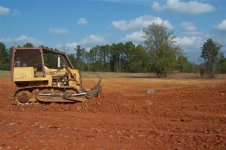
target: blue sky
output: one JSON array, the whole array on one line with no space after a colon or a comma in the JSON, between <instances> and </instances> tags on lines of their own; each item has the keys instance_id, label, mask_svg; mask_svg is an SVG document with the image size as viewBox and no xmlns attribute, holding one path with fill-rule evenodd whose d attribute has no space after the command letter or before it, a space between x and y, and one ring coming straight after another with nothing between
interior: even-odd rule
<instances>
[{"instance_id":1,"label":"blue sky","mask_svg":"<svg viewBox=\"0 0 226 150\"><path fill-rule=\"evenodd\" d=\"M72 52L74 47L80 45L88 49L98 44L110 44L114 42L122 42L131 41L138 44L143 43L143 29L153 23L165 24L169 31L175 33L176 40L190 60L198 62L200 61L201 46L207 38L211 38L223 45L222 51L226 54L226 0L0 0L0 41L5 43L7 47L30 42L34 43L36 46L41 45L45 45L49 47L58 48L67 52Z\"/></svg>"}]
</instances>

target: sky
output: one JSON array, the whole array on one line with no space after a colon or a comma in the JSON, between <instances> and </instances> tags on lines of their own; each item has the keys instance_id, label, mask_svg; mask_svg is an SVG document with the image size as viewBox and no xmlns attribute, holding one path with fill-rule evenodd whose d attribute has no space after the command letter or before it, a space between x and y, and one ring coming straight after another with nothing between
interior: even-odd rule
<instances>
[{"instance_id":1,"label":"sky","mask_svg":"<svg viewBox=\"0 0 226 150\"><path fill-rule=\"evenodd\" d=\"M200 62L201 47L206 40L210 38L219 43L223 46L221 50L226 55L226 0L0 0L0 41L5 43L7 47L21 45L31 41L35 46L44 45L53 48L57 48L68 53L74 52L74 48L78 45L80 45L88 50L97 45L110 44L114 43L131 41L137 44L142 44L144 40L143 35L143 30L153 23L162 24L167 27L168 31L173 33L176 37L175 41L180 45L184 53L191 61Z\"/></svg>"}]
</instances>

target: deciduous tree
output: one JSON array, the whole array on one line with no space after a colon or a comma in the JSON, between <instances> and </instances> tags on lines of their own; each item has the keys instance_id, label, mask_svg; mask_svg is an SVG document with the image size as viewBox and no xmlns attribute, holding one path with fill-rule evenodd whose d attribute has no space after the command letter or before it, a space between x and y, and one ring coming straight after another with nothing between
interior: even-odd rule
<instances>
[{"instance_id":1,"label":"deciduous tree","mask_svg":"<svg viewBox=\"0 0 226 150\"><path fill-rule=\"evenodd\" d=\"M222 57L222 52L221 54L220 50L222 46L217 42L210 38L205 42L204 43L202 47L201 58L203 58L204 62L204 64L205 70L206 70L209 77L210 78L214 78L214 76L216 72L219 65L219 63Z\"/></svg>"},{"instance_id":2,"label":"deciduous tree","mask_svg":"<svg viewBox=\"0 0 226 150\"><path fill-rule=\"evenodd\" d=\"M0 42L0 70L9 70L10 63L9 54L4 43Z\"/></svg>"},{"instance_id":3,"label":"deciduous tree","mask_svg":"<svg viewBox=\"0 0 226 150\"><path fill-rule=\"evenodd\" d=\"M168 73L170 73L174 71L176 66L176 58L181 52L182 51L176 43L175 38L175 36L170 32L167 29L164 25L154 24L150 24L147 29L144 30L145 33L144 37L145 39L144 44L149 56L149 63L150 65L156 73L158 77L166 77Z\"/></svg>"}]
</instances>

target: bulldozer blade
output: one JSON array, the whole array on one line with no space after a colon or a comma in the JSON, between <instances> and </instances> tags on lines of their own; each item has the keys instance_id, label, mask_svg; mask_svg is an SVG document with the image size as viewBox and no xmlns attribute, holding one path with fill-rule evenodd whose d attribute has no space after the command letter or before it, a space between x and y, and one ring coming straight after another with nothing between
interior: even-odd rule
<instances>
[{"instance_id":1,"label":"bulldozer blade","mask_svg":"<svg viewBox=\"0 0 226 150\"><path fill-rule=\"evenodd\" d=\"M86 97L88 98L95 97L99 97L101 91L100 88L95 88L97 89L92 89L88 91L87 90Z\"/></svg>"},{"instance_id":2,"label":"bulldozer blade","mask_svg":"<svg viewBox=\"0 0 226 150\"><path fill-rule=\"evenodd\" d=\"M99 97L102 91L102 86L100 85L101 81L101 78L96 85L95 84L94 88L86 92L86 97L88 98L95 97Z\"/></svg>"},{"instance_id":3,"label":"bulldozer blade","mask_svg":"<svg viewBox=\"0 0 226 150\"><path fill-rule=\"evenodd\" d=\"M76 101L70 101L72 100L65 99L61 97L55 97L41 96L36 95L36 99L41 102L48 102L49 103L54 102L58 103L65 102L72 103Z\"/></svg>"},{"instance_id":4,"label":"bulldozer blade","mask_svg":"<svg viewBox=\"0 0 226 150\"><path fill-rule=\"evenodd\" d=\"M68 103L77 102L82 102L87 100L87 98L83 98L86 93L72 93L72 94L64 92L65 93L38 93L36 94L36 98L38 101L45 102L70 102Z\"/></svg>"},{"instance_id":5,"label":"bulldozer blade","mask_svg":"<svg viewBox=\"0 0 226 150\"><path fill-rule=\"evenodd\" d=\"M89 100L87 98L77 97L70 97L66 99L74 102L83 102Z\"/></svg>"},{"instance_id":6,"label":"bulldozer blade","mask_svg":"<svg viewBox=\"0 0 226 150\"><path fill-rule=\"evenodd\" d=\"M82 102L87 100L92 97L99 97L101 90L101 86L96 86L96 88L94 89L92 89L88 91L80 93L66 93L66 91L63 95L63 98L74 101L78 101Z\"/></svg>"},{"instance_id":7,"label":"bulldozer blade","mask_svg":"<svg viewBox=\"0 0 226 150\"><path fill-rule=\"evenodd\" d=\"M71 100L65 99L63 97L63 93L38 93L36 94L36 98L38 101L45 102L75 102L73 101L69 101Z\"/></svg>"}]
</instances>

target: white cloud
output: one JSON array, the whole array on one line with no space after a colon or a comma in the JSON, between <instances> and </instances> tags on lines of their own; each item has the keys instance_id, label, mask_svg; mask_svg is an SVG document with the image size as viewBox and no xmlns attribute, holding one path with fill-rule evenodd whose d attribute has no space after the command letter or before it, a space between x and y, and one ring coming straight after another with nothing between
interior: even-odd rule
<instances>
[{"instance_id":1,"label":"white cloud","mask_svg":"<svg viewBox=\"0 0 226 150\"><path fill-rule=\"evenodd\" d=\"M0 38L0 42L7 43L11 43L12 41L12 39L10 38Z\"/></svg>"},{"instance_id":2,"label":"white cloud","mask_svg":"<svg viewBox=\"0 0 226 150\"><path fill-rule=\"evenodd\" d=\"M22 35L15 39L16 42L21 43L28 43L28 42L33 44L36 45L40 45L42 42L37 39L33 37L31 37L24 35Z\"/></svg>"},{"instance_id":3,"label":"white cloud","mask_svg":"<svg viewBox=\"0 0 226 150\"><path fill-rule=\"evenodd\" d=\"M95 35L90 35L90 36L86 38L81 40L79 43L82 45L91 45L96 44L94 45L101 44L105 44L106 43L106 39L103 37Z\"/></svg>"},{"instance_id":4,"label":"white cloud","mask_svg":"<svg viewBox=\"0 0 226 150\"><path fill-rule=\"evenodd\" d=\"M122 40L125 41L131 41L135 43L142 43L140 42L144 41L144 37L142 36L144 36L144 32L142 31L136 31L130 34L128 34L124 37L123 38Z\"/></svg>"},{"instance_id":5,"label":"white cloud","mask_svg":"<svg viewBox=\"0 0 226 150\"><path fill-rule=\"evenodd\" d=\"M161 19L160 17L155 17L147 15L143 15L145 16L141 16L132 20L125 20L113 21L112 24L115 28L121 31L138 30L142 30L143 28L147 28L149 24L150 25L154 23L161 24L162 24L166 26L167 28L172 29L173 27L170 23L169 21Z\"/></svg>"},{"instance_id":6,"label":"white cloud","mask_svg":"<svg viewBox=\"0 0 226 150\"><path fill-rule=\"evenodd\" d=\"M0 15L10 15L8 14L13 15L20 15L21 13L20 12L16 10L12 10L9 8L4 7L0 6Z\"/></svg>"},{"instance_id":7,"label":"white cloud","mask_svg":"<svg viewBox=\"0 0 226 150\"><path fill-rule=\"evenodd\" d=\"M187 35L199 35L199 31L198 33L196 26L195 27L194 23L190 22L182 22L184 23L180 23L182 24L180 25L183 30L184 30L184 34Z\"/></svg>"},{"instance_id":8,"label":"white cloud","mask_svg":"<svg viewBox=\"0 0 226 150\"><path fill-rule=\"evenodd\" d=\"M161 6L158 2L154 2L152 5L152 8L157 11L168 10L170 10L175 11L181 13L194 15L199 14L211 12L215 11L216 9L215 7L209 4L196 1L181 2L180 0L166 0L166 4L165 4Z\"/></svg>"},{"instance_id":9,"label":"white cloud","mask_svg":"<svg viewBox=\"0 0 226 150\"><path fill-rule=\"evenodd\" d=\"M205 34L204 35L196 36L186 36L176 37L176 40L175 40L181 47L184 51L184 53L185 53L187 57L188 55L189 60L197 63L200 63L200 60L201 48L206 39L209 38L209 35Z\"/></svg>"},{"instance_id":10,"label":"white cloud","mask_svg":"<svg viewBox=\"0 0 226 150\"><path fill-rule=\"evenodd\" d=\"M226 31L226 19L224 20L215 26L214 26L217 30L222 31Z\"/></svg>"},{"instance_id":11,"label":"white cloud","mask_svg":"<svg viewBox=\"0 0 226 150\"><path fill-rule=\"evenodd\" d=\"M81 45L80 46L85 48L88 49L97 45L106 44L107 42L107 41L104 37L95 35L91 35L79 41L76 41L64 44L58 44L56 47L68 49L72 49L77 47L77 45Z\"/></svg>"},{"instance_id":12,"label":"white cloud","mask_svg":"<svg viewBox=\"0 0 226 150\"><path fill-rule=\"evenodd\" d=\"M176 41L179 45L193 48L200 48L203 41L203 38L198 36L185 36L181 37L177 37L176 40Z\"/></svg>"},{"instance_id":13,"label":"white cloud","mask_svg":"<svg viewBox=\"0 0 226 150\"><path fill-rule=\"evenodd\" d=\"M68 30L63 28L49 28L49 33L56 35L64 35L68 33Z\"/></svg>"},{"instance_id":14,"label":"white cloud","mask_svg":"<svg viewBox=\"0 0 226 150\"><path fill-rule=\"evenodd\" d=\"M88 21L84 18L80 18L77 23L80 25L87 25L88 23Z\"/></svg>"},{"instance_id":15,"label":"white cloud","mask_svg":"<svg viewBox=\"0 0 226 150\"><path fill-rule=\"evenodd\" d=\"M22 45L27 43L31 43L35 46L38 46L43 44L44 43L34 37L30 37L25 35L21 35L21 36L14 38L1 38L0 41L10 46L15 46Z\"/></svg>"},{"instance_id":16,"label":"white cloud","mask_svg":"<svg viewBox=\"0 0 226 150\"><path fill-rule=\"evenodd\" d=\"M0 15L5 15L10 14L10 9L5 7L0 6Z\"/></svg>"}]
</instances>

